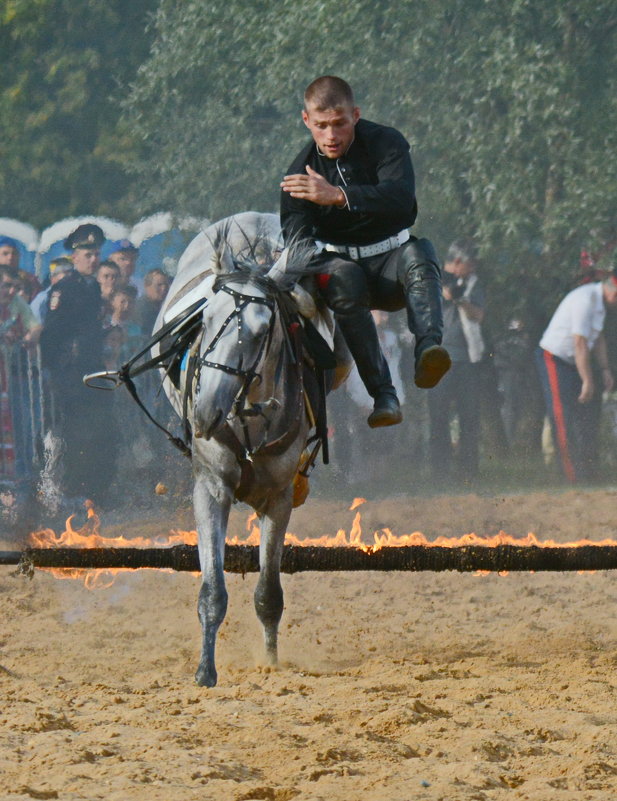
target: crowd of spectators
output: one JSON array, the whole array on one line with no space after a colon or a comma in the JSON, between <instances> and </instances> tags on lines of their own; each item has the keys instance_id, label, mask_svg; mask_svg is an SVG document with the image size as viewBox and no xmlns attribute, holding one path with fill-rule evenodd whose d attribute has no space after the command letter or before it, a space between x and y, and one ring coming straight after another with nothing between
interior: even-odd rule
<instances>
[{"instance_id":1,"label":"crowd of spectators","mask_svg":"<svg viewBox=\"0 0 617 801\"><path fill-rule=\"evenodd\" d=\"M361 424L372 404L355 369L342 389L328 400L334 468L343 484L387 488L399 464L409 469L409 477L423 475L434 488L477 487L491 427L493 452L509 453L536 396L540 412L552 429L556 455L566 481L592 481L598 474L602 393L613 389L604 329L607 311L617 305L617 278L607 272L566 295L539 344L517 319L507 321L502 335L487 342L483 329L486 295L473 242L460 240L450 245L443 268L444 340L453 366L437 387L422 393L413 384L413 338L396 315L373 311L381 348L387 359L406 419L402 426L375 432ZM169 444L145 419L126 392L96 392L82 384L83 375L101 370L114 370L140 350L150 336L172 278L157 265L135 280L137 249L128 239L108 243L97 224L82 224L64 240L64 253L53 259L43 286L32 273L20 269L17 242L0 236L0 491L7 481L36 488L43 470L50 471L60 496L73 503L90 497L99 507L117 502L116 491L150 465L153 480ZM171 414L154 374L143 377L140 390L149 405L168 420ZM101 248L105 242L106 259L101 260ZM540 408L543 390L547 409ZM533 368L535 348L538 373Z\"/></svg>"},{"instance_id":2,"label":"crowd of spectators","mask_svg":"<svg viewBox=\"0 0 617 801\"><path fill-rule=\"evenodd\" d=\"M89 498L101 507L113 501L114 488L122 479L122 465L157 462L157 440L132 408L127 393L98 392L83 385L84 374L117 368L147 342L172 278L158 266L147 271L140 282L133 281L138 250L128 239L107 243L108 257L101 262L101 249L106 239L100 227L91 223L79 225L64 241L65 253L50 261L48 281L42 287L33 275L20 270L18 243L8 237L0 237L0 480L33 488L42 470L50 471L59 496L73 503Z\"/></svg>"},{"instance_id":3,"label":"crowd of spectators","mask_svg":"<svg viewBox=\"0 0 617 801\"><path fill-rule=\"evenodd\" d=\"M617 326L609 313L617 307L617 272L609 267L583 271L550 320L534 333L521 319L504 317L487 338L485 327L486 293L474 242L458 239L448 248L442 271L444 327L443 343L452 358L452 367L436 387L423 393L413 386L409 334L393 314L375 313L381 347L388 361L403 408L403 425L374 434L362 424L370 400L361 393L353 372L339 396L330 403L335 459L341 478L361 494L370 486L399 491L407 486L423 486L435 490L478 489L493 478L497 467L523 475L531 465L550 481L560 476L570 484L597 482L602 479L602 464L616 459L610 447L617 437L613 375L611 371L611 345ZM604 329L612 323L611 333L605 336ZM546 470L549 461L555 469Z\"/></svg>"}]
</instances>

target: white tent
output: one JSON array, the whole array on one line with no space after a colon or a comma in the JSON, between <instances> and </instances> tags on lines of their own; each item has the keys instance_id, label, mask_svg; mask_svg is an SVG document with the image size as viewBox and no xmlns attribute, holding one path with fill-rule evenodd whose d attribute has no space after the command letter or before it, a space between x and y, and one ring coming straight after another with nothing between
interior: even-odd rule
<instances>
[{"instance_id":1,"label":"white tent","mask_svg":"<svg viewBox=\"0 0 617 801\"><path fill-rule=\"evenodd\" d=\"M188 217L179 218L168 212L159 212L141 220L134 225L128 238L135 246L140 247L144 241L149 239L159 234L163 233L176 229L189 232L196 234L210 225L210 221L206 219L199 220L198 218Z\"/></svg>"},{"instance_id":2,"label":"white tent","mask_svg":"<svg viewBox=\"0 0 617 801\"><path fill-rule=\"evenodd\" d=\"M37 273L40 279L46 279L49 269L49 265L52 260L65 253L64 240L79 226L86 223L98 225L102 230L107 240L116 240L128 238L129 228L124 224L106 217L96 216L83 216L72 218L66 218L55 223L43 230L40 236L37 259Z\"/></svg>"},{"instance_id":3,"label":"white tent","mask_svg":"<svg viewBox=\"0 0 617 801\"><path fill-rule=\"evenodd\" d=\"M55 243L62 242L79 226L88 223L99 225L108 240L117 240L129 237L129 228L124 224L106 217L88 216L81 216L83 217L66 218L55 223L42 231L39 244L38 252L41 254L46 254Z\"/></svg>"},{"instance_id":4,"label":"white tent","mask_svg":"<svg viewBox=\"0 0 617 801\"><path fill-rule=\"evenodd\" d=\"M30 225L11 218L0 218L0 236L8 236L22 243L27 250L32 251L36 251L39 243L39 233L35 228Z\"/></svg>"},{"instance_id":5,"label":"white tent","mask_svg":"<svg viewBox=\"0 0 617 801\"><path fill-rule=\"evenodd\" d=\"M205 219L201 220L189 217L178 217L169 212L160 212L139 221L132 229L129 238L133 244L139 248L136 275L137 281L149 270L155 268L162 268L171 275L175 274L177 262L191 240L196 234L208 227L209 221Z\"/></svg>"}]
</instances>

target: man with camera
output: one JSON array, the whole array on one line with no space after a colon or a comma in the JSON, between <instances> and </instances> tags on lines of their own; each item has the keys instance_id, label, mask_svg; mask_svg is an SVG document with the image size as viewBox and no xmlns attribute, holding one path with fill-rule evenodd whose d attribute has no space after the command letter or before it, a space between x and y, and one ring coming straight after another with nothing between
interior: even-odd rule
<instances>
[{"instance_id":1,"label":"man with camera","mask_svg":"<svg viewBox=\"0 0 617 801\"><path fill-rule=\"evenodd\" d=\"M485 295L476 273L477 258L475 245L471 241L459 240L452 243L448 251L443 271L444 327L443 345L452 358L452 367L437 386L430 390L429 402L431 467L435 481L443 481L455 478L450 472L454 465L457 469L457 474L466 481L475 479L478 473L480 417L480 363L485 349L481 328L484 312ZM452 409L457 413L459 428L459 437L456 455L451 435L450 420Z\"/></svg>"}]
</instances>

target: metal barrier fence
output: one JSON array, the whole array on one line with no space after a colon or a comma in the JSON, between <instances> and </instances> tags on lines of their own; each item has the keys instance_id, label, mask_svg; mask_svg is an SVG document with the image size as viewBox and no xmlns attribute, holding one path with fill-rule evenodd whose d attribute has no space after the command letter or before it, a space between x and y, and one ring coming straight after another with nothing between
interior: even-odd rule
<instances>
[{"instance_id":1,"label":"metal barrier fence","mask_svg":"<svg viewBox=\"0 0 617 801\"><path fill-rule=\"evenodd\" d=\"M53 427L55 419L52 398L44 371L41 364L40 347L27 348L20 344L5 344L0 345L0 481L15 481L30 478L41 469L43 461L43 438L46 431Z\"/></svg>"}]
</instances>

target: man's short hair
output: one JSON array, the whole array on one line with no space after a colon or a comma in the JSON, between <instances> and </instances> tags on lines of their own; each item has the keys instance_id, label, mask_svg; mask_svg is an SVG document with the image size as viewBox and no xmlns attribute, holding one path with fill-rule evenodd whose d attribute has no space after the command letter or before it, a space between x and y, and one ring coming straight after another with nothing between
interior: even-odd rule
<instances>
[{"instance_id":1,"label":"man's short hair","mask_svg":"<svg viewBox=\"0 0 617 801\"><path fill-rule=\"evenodd\" d=\"M452 262L458 259L463 262L477 262L477 248L474 242L469 239L460 239L454 241L450 246L447 252L446 262Z\"/></svg>"},{"instance_id":2,"label":"man's short hair","mask_svg":"<svg viewBox=\"0 0 617 801\"><path fill-rule=\"evenodd\" d=\"M133 300L137 299L138 292L137 287L129 284L129 285L122 286L115 289L111 296L112 301L117 295L123 294Z\"/></svg>"},{"instance_id":3,"label":"man's short hair","mask_svg":"<svg viewBox=\"0 0 617 801\"><path fill-rule=\"evenodd\" d=\"M144 286L147 287L151 285L156 275L160 275L169 281L170 277L163 269L159 268L154 268L145 273L143 281L144 281Z\"/></svg>"},{"instance_id":4,"label":"man's short hair","mask_svg":"<svg viewBox=\"0 0 617 801\"><path fill-rule=\"evenodd\" d=\"M353 92L350 85L344 80L336 76L326 75L314 80L306 89L304 95L304 100L305 110L308 110L309 105L313 106L319 111L325 111L331 109L335 109L344 106L349 106L354 107L355 104Z\"/></svg>"},{"instance_id":5,"label":"man's short hair","mask_svg":"<svg viewBox=\"0 0 617 801\"><path fill-rule=\"evenodd\" d=\"M120 272L120 267L114 262L108 259L106 259L100 263L97 269L97 274L102 268L106 268L114 270L119 276Z\"/></svg>"}]
</instances>

